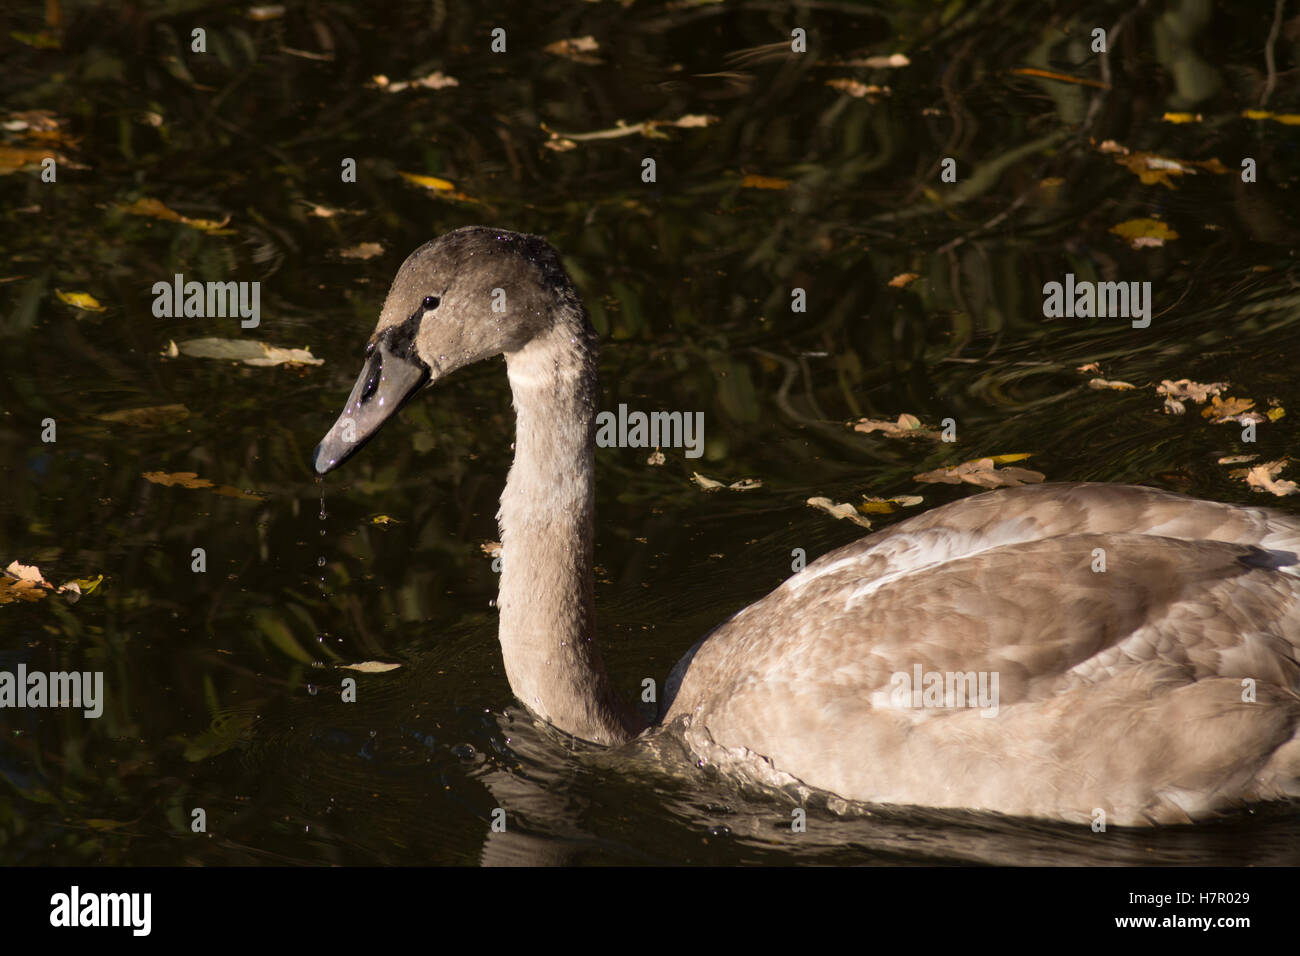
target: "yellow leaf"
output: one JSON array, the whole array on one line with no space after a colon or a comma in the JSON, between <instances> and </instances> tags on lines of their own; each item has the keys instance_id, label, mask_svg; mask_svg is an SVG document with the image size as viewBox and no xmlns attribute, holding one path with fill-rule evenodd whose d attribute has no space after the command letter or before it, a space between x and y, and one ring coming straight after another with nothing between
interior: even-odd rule
<instances>
[{"instance_id":1,"label":"yellow leaf","mask_svg":"<svg viewBox=\"0 0 1300 956\"><path fill-rule=\"evenodd\" d=\"M742 184L742 188L749 188L779 190L787 189L791 184L790 180L774 177L769 177L752 174L745 174Z\"/></svg>"},{"instance_id":2,"label":"yellow leaf","mask_svg":"<svg viewBox=\"0 0 1300 956\"><path fill-rule=\"evenodd\" d=\"M904 288L921 276L915 273L901 273L892 278L888 283L888 287L899 288Z\"/></svg>"},{"instance_id":3,"label":"yellow leaf","mask_svg":"<svg viewBox=\"0 0 1300 956\"><path fill-rule=\"evenodd\" d=\"M1277 421L1286 415L1285 410L1282 406L1276 406L1267 411L1266 415L1270 421Z\"/></svg>"},{"instance_id":4,"label":"yellow leaf","mask_svg":"<svg viewBox=\"0 0 1300 956\"><path fill-rule=\"evenodd\" d=\"M1157 219L1145 218L1125 221L1111 227L1108 231L1128 240L1136 246L1141 239L1157 240L1156 244L1163 245L1164 241L1179 238L1179 233L1172 229L1165 223ZM1147 246L1153 243L1142 243Z\"/></svg>"},{"instance_id":5,"label":"yellow leaf","mask_svg":"<svg viewBox=\"0 0 1300 956\"><path fill-rule=\"evenodd\" d=\"M449 181L436 177L409 173L398 171L401 176L414 184L437 191L451 191L455 189L454 184Z\"/></svg>"},{"instance_id":6,"label":"yellow leaf","mask_svg":"<svg viewBox=\"0 0 1300 956\"><path fill-rule=\"evenodd\" d=\"M1165 112L1162 117L1163 121L1175 124L1183 124L1187 123L1200 122L1203 118L1201 114L1194 114L1186 112Z\"/></svg>"},{"instance_id":7,"label":"yellow leaf","mask_svg":"<svg viewBox=\"0 0 1300 956\"><path fill-rule=\"evenodd\" d=\"M83 311L92 312L102 312L106 309L90 294L82 292L74 292L66 293L56 288L56 294L60 301Z\"/></svg>"}]
</instances>

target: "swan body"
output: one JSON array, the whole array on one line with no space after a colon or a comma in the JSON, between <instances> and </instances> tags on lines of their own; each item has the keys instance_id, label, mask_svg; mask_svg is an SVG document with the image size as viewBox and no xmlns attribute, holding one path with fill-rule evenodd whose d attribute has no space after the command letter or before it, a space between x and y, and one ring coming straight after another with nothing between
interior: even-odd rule
<instances>
[{"instance_id":1,"label":"swan body","mask_svg":"<svg viewBox=\"0 0 1300 956\"><path fill-rule=\"evenodd\" d=\"M614 746L644 733L680 732L696 754L767 782L803 784L856 801L977 809L1062 820L1129 825L1191 821L1257 801L1300 795L1300 519L1265 509L1200 501L1145 487L1093 484L1048 484L990 492L940 507L827 554L724 623L691 649L669 675L657 725L647 729L615 693L599 654L592 596L597 345L580 298L554 250L539 237L467 226L412 252L393 281L355 390L313 457L319 474L341 465L420 388L469 363L504 353L516 412L516 451L498 514L503 548L499 637L511 690L539 717L582 739Z\"/></svg>"}]
</instances>

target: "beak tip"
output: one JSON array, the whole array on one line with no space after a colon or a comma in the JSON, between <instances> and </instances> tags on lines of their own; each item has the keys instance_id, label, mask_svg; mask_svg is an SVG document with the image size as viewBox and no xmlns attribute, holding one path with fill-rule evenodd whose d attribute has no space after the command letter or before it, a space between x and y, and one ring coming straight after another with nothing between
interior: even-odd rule
<instances>
[{"instance_id":1,"label":"beak tip","mask_svg":"<svg viewBox=\"0 0 1300 956\"><path fill-rule=\"evenodd\" d=\"M314 450L312 456L312 464L313 468L318 475L322 475L331 470L335 463L327 458L323 450L324 442L320 442Z\"/></svg>"}]
</instances>

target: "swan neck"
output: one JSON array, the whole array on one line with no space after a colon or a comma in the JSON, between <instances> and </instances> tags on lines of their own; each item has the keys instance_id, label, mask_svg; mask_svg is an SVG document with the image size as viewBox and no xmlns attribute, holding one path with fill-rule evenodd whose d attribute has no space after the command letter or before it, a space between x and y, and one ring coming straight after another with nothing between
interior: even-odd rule
<instances>
[{"instance_id":1,"label":"swan neck","mask_svg":"<svg viewBox=\"0 0 1300 956\"><path fill-rule=\"evenodd\" d=\"M499 635L507 676L515 696L538 715L566 733L601 744L617 744L631 738L639 728L612 687L597 644L593 595L594 495L594 424L597 389L595 340L585 316L576 311L556 322L554 328L506 357L516 416L515 454L498 515L502 544Z\"/></svg>"}]
</instances>

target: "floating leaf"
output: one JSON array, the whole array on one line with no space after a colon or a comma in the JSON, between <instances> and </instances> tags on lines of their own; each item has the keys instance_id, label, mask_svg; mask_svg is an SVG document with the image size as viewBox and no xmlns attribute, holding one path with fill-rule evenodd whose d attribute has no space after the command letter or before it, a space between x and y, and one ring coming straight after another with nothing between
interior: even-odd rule
<instances>
[{"instance_id":1,"label":"floating leaf","mask_svg":"<svg viewBox=\"0 0 1300 956\"><path fill-rule=\"evenodd\" d=\"M180 353L193 357L240 361L247 365L260 367L290 364L321 365L324 361L314 357L308 349L287 349L271 346L259 341L244 339L239 340L210 337L183 341L178 346Z\"/></svg>"},{"instance_id":2,"label":"floating leaf","mask_svg":"<svg viewBox=\"0 0 1300 956\"><path fill-rule=\"evenodd\" d=\"M377 75L372 78L373 85L387 93L396 93L413 88L423 88L437 90L459 86L459 82L456 78L443 74L438 70L426 76L408 81L391 82L385 75Z\"/></svg>"},{"instance_id":3,"label":"floating leaf","mask_svg":"<svg viewBox=\"0 0 1300 956\"><path fill-rule=\"evenodd\" d=\"M748 188L778 190L785 190L791 185L791 181L783 178L769 177L752 174L746 174L742 182L742 188Z\"/></svg>"},{"instance_id":4,"label":"floating leaf","mask_svg":"<svg viewBox=\"0 0 1300 956\"><path fill-rule=\"evenodd\" d=\"M1105 90L1112 89L1109 85L1092 79L1075 77L1067 74L1029 67L1010 69L1012 74L1036 77L1074 84L1083 85Z\"/></svg>"},{"instance_id":5,"label":"floating leaf","mask_svg":"<svg viewBox=\"0 0 1300 956\"><path fill-rule=\"evenodd\" d=\"M399 520L385 514L379 514L370 518L370 523L379 526L385 526L403 523Z\"/></svg>"},{"instance_id":6,"label":"floating leaf","mask_svg":"<svg viewBox=\"0 0 1300 956\"><path fill-rule=\"evenodd\" d=\"M399 175L415 185L431 190L438 197L473 203L479 203L477 199L456 190L453 184L449 181L438 177L415 174L399 171Z\"/></svg>"},{"instance_id":7,"label":"floating leaf","mask_svg":"<svg viewBox=\"0 0 1300 956\"><path fill-rule=\"evenodd\" d=\"M383 244L376 242L364 242L352 247L340 250L340 257L350 259L366 260L381 255L384 251Z\"/></svg>"},{"instance_id":8,"label":"floating leaf","mask_svg":"<svg viewBox=\"0 0 1300 956\"><path fill-rule=\"evenodd\" d=\"M1217 158L1200 161L1186 161L1173 159L1142 151L1130 153L1126 151L1115 157L1115 162L1129 169L1146 185L1160 184L1172 189L1177 189L1170 177L1186 175L1195 175L1198 167L1216 174L1226 174L1228 171Z\"/></svg>"},{"instance_id":9,"label":"floating leaf","mask_svg":"<svg viewBox=\"0 0 1300 956\"><path fill-rule=\"evenodd\" d=\"M264 500L264 496L249 492L245 492L228 485L218 486L205 479L198 478L197 473L191 472L168 473L160 472L146 472L141 475L148 481L165 486L178 486L191 489L211 489L216 493L224 496L240 498L248 500Z\"/></svg>"},{"instance_id":10,"label":"floating leaf","mask_svg":"<svg viewBox=\"0 0 1300 956\"><path fill-rule=\"evenodd\" d=\"M1276 476L1286 467L1288 459L1283 458L1269 462L1265 462L1247 469L1239 469L1229 472L1231 476L1241 478L1255 491L1263 491L1279 496L1287 496L1297 493L1300 489L1294 481L1286 480L1276 480Z\"/></svg>"},{"instance_id":11,"label":"floating leaf","mask_svg":"<svg viewBox=\"0 0 1300 956\"><path fill-rule=\"evenodd\" d=\"M825 497L813 497L806 500L808 505L823 511L838 519L847 519L865 528L871 528L871 521L862 515L851 503L835 503Z\"/></svg>"},{"instance_id":12,"label":"floating leaf","mask_svg":"<svg viewBox=\"0 0 1300 956\"><path fill-rule=\"evenodd\" d=\"M858 505L857 509L861 512L871 514L887 514L892 513L903 507L911 507L921 504L924 500L922 496L910 495L887 498L871 497L864 497L864 502Z\"/></svg>"},{"instance_id":13,"label":"floating leaf","mask_svg":"<svg viewBox=\"0 0 1300 956\"><path fill-rule=\"evenodd\" d=\"M1195 114L1187 112L1166 112L1161 117L1162 121L1174 124L1183 124L1201 122L1203 118L1201 113Z\"/></svg>"},{"instance_id":14,"label":"floating leaf","mask_svg":"<svg viewBox=\"0 0 1300 956\"><path fill-rule=\"evenodd\" d=\"M1024 484L1042 482L1045 478L1044 473L1022 468L1007 468L997 469L994 464L1005 455L998 458L984 458L965 462L953 467L942 468L916 475L915 480L923 482L957 484L964 482L987 488L1008 487Z\"/></svg>"},{"instance_id":15,"label":"floating leaf","mask_svg":"<svg viewBox=\"0 0 1300 956\"><path fill-rule=\"evenodd\" d=\"M692 476L692 480L696 482L704 491L715 491L725 487L724 483L711 479L701 475L696 471Z\"/></svg>"},{"instance_id":16,"label":"floating leaf","mask_svg":"<svg viewBox=\"0 0 1300 956\"><path fill-rule=\"evenodd\" d=\"M1113 390L1131 390L1136 387L1132 384L1127 382L1116 380L1107 380L1100 378L1091 378L1087 384L1089 388L1100 390L1108 389Z\"/></svg>"},{"instance_id":17,"label":"floating leaf","mask_svg":"<svg viewBox=\"0 0 1300 956\"><path fill-rule=\"evenodd\" d=\"M1237 455L1221 457L1217 459L1217 463L1222 465L1243 463L1255 460L1259 457L1257 454L1245 454L1241 455Z\"/></svg>"},{"instance_id":18,"label":"floating leaf","mask_svg":"<svg viewBox=\"0 0 1300 956\"><path fill-rule=\"evenodd\" d=\"M93 579L75 580L56 587L44 578L38 567L13 560L0 577L0 604L22 601L32 602L40 600L52 593L61 594L68 603L75 603L81 596L94 590L102 580L102 574Z\"/></svg>"},{"instance_id":19,"label":"floating leaf","mask_svg":"<svg viewBox=\"0 0 1300 956\"><path fill-rule=\"evenodd\" d=\"M92 312L102 312L106 309L92 296L88 293L82 292L74 292L66 293L56 288L56 295L60 301L83 311Z\"/></svg>"},{"instance_id":20,"label":"floating leaf","mask_svg":"<svg viewBox=\"0 0 1300 956\"><path fill-rule=\"evenodd\" d=\"M493 541L491 542L485 542L481 543L480 548L487 556L496 558L501 556L503 547L501 542Z\"/></svg>"},{"instance_id":21,"label":"floating leaf","mask_svg":"<svg viewBox=\"0 0 1300 956\"><path fill-rule=\"evenodd\" d=\"M564 57L580 63L589 64L598 64L602 62L600 58L590 55L599 49L599 44L592 35L560 40L542 47L545 52Z\"/></svg>"},{"instance_id":22,"label":"floating leaf","mask_svg":"<svg viewBox=\"0 0 1300 956\"><path fill-rule=\"evenodd\" d=\"M1076 371L1082 374L1093 373L1100 374L1101 370L1099 364L1095 362L1093 362L1077 367Z\"/></svg>"},{"instance_id":23,"label":"floating leaf","mask_svg":"<svg viewBox=\"0 0 1300 956\"><path fill-rule=\"evenodd\" d=\"M0 145L0 175L8 175L29 167L38 167L46 158L61 159L49 149L16 147L4 145Z\"/></svg>"},{"instance_id":24,"label":"floating leaf","mask_svg":"<svg viewBox=\"0 0 1300 956\"><path fill-rule=\"evenodd\" d=\"M1210 420L1211 424L1221 424L1236 421L1244 424L1249 421L1261 422L1266 420L1263 416L1253 412L1248 416L1243 415L1254 407L1255 403L1253 399L1229 397L1225 400L1221 399L1216 395L1212 399L1211 405L1202 411L1202 416Z\"/></svg>"},{"instance_id":25,"label":"floating leaf","mask_svg":"<svg viewBox=\"0 0 1300 956\"><path fill-rule=\"evenodd\" d=\"M850 96L857 98L866 98L870 102L876 102L879 97L892 95L890 87L871 84L865 84L857 80L849 78L836 78L825 81L826 85L838 90Z\"/></svg>"},{"instance_id":26,"label":"floating leaf","mask_svg":"<svg viewBox=\"0 0 1300 956\"><path fill-rule=\"evenodd\" d=\"M849 423L855 431L869 434L878 431L891 438L926 438L936 440L941 437L938 431L925 427L916 416L905 413L899 415L896 422L866 419L862 419L855 423Z\"/></svg>"},{"instance_id":27,"label":"floating leaf","mask_svg":"<svg viewBox=\"0 0 1300 956\"><path fill-rule=\"evenodd\" d=\"M1280 114L1262 110L1248 110L1243 111L1242 116L1249 119L1256 120L1269 119L1282 124L1295 126L1300 124L1300 114L1288 113L1284 113Z\"/></svg>"},{"instance_id":28,"label":"floating leaf","mask_svg":"<svg viewBox=\"0 0 1300 956\"><path fill-rule=\"evenodd\" d=\"M236 231L223 228L230 222L230 215L221 221L191 218L176 213L159 200L148 198L142 198L130 204L117 206L125 213L181 223L195 229L217 235L231 235Z\"/></svg>"},{"instance_id":29,"label":"floating leaf","mask_svg":"<svg viewBox=\"0 0 1300 956\"><path fill-rule=\"evenodd\" d=\"M122 410L95 415L96 420L134 425L142 427L156 427L183 421L189 417L190 413L186 406L181 404L166 405Z\"/></svg>"},{"instance_id":30,"label":"floating leaf","mask_svg":"<svg viewBox=\"0 0 1300 956\"><path fill-rule=\"evenodd\" d=\"M888 282L888 286L894 288L905 288L921 276L916 273L902 273L895 276Z\"/></svg>"},{"instance_id":31,"label":"floating leaf","mask_svg":"<svg viewBox=\"0 0 1300 956\"><path fill-rule=\"evenodd\" d=\"M1204 404L1209 397L1219 395L1230 386L1228 382L1198 383L1185 378L1175 381L1163 380L1156 390L1158 394L1181 400L1189 399L1198 404Z\"/></svg>"},{"instance_id":32,"label":"floating leaf","mask_svg":"<svg viewBox=\"0 0 1300 956\"><path fill-rule=\"evenodd\" d=\"M661 450L655 450L647 459L646 464L650 466L661 466L665 464L666 459Z\"/></svg>"},{"instance_id":33,"label":"floating leaf","mask_svg":"<svg viewBox=\"0 0 1300 956\"><path fill-rule=\"evenodd\" d=\"M1108 231L1128 240L1134 248L1157 246L1163 246L1165 241L1179 238L1179 234L1162 221L1157 219L1147 218L1128 220L1111 227Z\"/></svg>"},{"instance_id":34,"label":"floating leaf","mask_svg":"<svg viewBox=\"0 0 1300 956\"><path fill-rule=\"evenodd\" d=\"M762 487L763 483L761 480L752 478L743 478L727 486L729 490L738 491L743 491L754 490Z\"/></svg>"},{"instance_id":35,"label":"floating leaf","mask_svg":"<svg viewBox=\"0 0 1300 956\"><path fill-rule=\"evenodd\" d=\"M368 661L354 664L339 665L340 669L344 669L366 673L385 673L399 668L403 665L396 663L390 663L375 661Z\"/></svg>"}]
</instances>

